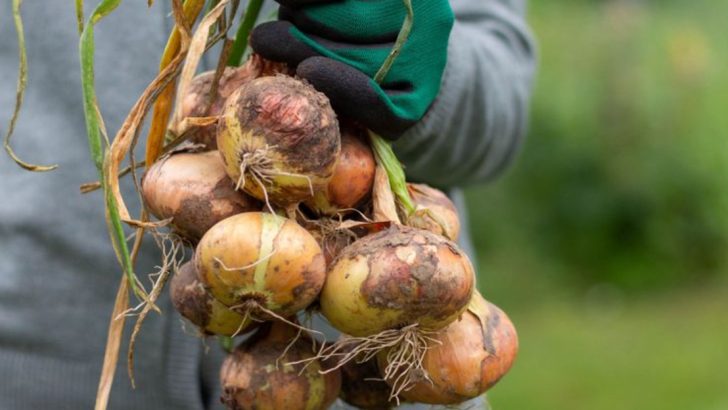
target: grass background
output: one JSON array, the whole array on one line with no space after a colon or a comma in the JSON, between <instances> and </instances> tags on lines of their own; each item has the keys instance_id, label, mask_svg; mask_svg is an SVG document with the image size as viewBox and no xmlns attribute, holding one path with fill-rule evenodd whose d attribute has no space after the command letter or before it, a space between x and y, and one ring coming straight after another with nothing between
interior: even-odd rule
<instances>
[{"instance_id":1,"label":"grass background","mask_svg":"<svg viewBox=\"0 0 728 410\"><path fill-rule=\"evenodd\" d=\"M709 410L728 409L728 144L728 47L726 43L727 1L548 0L530 2L529 19L539 43L540 67L534 96L530 136L518 161L505 176L491 185L468 189L474 235L480 263L480 286L486 298L505 308L517 325L521 339L521 354L513 371L488 394L495 409L684 409Z\"/></svg>"}]
</instances>

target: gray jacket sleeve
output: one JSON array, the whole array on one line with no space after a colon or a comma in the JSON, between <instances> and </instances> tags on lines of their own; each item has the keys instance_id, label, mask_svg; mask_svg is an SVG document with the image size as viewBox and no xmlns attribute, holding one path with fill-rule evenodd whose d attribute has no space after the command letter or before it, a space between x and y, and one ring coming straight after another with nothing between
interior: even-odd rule
<instances>
[{"instance_id":1,"label":"gray jacket sleeve","mask_svg":"<svg viewBox=\"0 0 728 410\"><path fill-rule=\"evenodd\" d=\"M532 37L525 21L525 0L451 0L456 19L450 39L447 67L444 74L440 93L423 120L407 132L395 145L395 150L406 167L408 178L443 187L461 186L467 184L486 181L500 173L512 160L520 145L525 134L531 86L535 65L535 51Z\"/></svg>"}]
</instances>

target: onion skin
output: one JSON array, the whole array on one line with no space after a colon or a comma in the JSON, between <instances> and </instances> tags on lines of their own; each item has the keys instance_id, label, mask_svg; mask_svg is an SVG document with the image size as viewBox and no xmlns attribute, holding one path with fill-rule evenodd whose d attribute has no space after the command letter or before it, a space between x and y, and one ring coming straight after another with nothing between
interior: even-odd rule
<instances>
[{"instance_id":1,"label":"onion skin","mask_svg":"<svg viewBox=\"0 0 728 410\"><path fill-rule=\"evenodd\" d=\"M216 71L209 71L198 75L191 81L181 101L183 118L190 117L198 117L219 116L222 112L226 100L232 93L245 83L258 77L274 75L278 73L286 73L290 71L286 64L273 62L264 59L255 53L242 67L226 67L221 76L218 83L217 93L208 108L209 95ZM205 145L207 149L213 150L217 147L216 138L217 124L199 127L193 130L189 140Z\"/></svg>"},{"instance_id":2,"label":"onion skin","mask_svg":"<svg viewBox=\"0 0 728 410\"><path fill-rule=\"evenodd\" d=\"M422 381L402 393L404 399L431 404L456 404L477 397L484 393L501 379L513 365L518 349L518 338L513 324L505 313L496 306L484 300L482 296L476 292L467 311L460 320L449 325L437 338L443 344L434 346L426 353L423 365L433 382Z\"/></svg>"},{"instance_id":3,"label":"onion skin","mask_svg":"<svg viewBox=\"0 0 728 410\"><path fill-rule=\"evenodd\" d=\"M206 231L218 222L230 216L243 212L261 210L262 204L253 198L241 192L236 191L224 170L222 162L217 151L201 153L179 153L156 162L145 174L142 181L142 193L146 207L153 215L161 220L172 218L172 226L175 232L194 243L198 241Z\"/></svg>"},{"instance_id":4,"label":"onion skin","mask_svg":"<svg viewBox=\"0 0 728 410\"><path fill-rule=\"evenodd\" d=\"M275 205L286 206L299 203L312 197L314 191L326 189L334 171L341 146L341 141L338 122L327 98L308 84L290 77L281 76L265 77L248 82L229 97L218 124L217 143L224 161L226 170L232 180L238 182L247 193L261 200L269 199ZM241 164L244 164L245 174L241 179Z\"/></svg>"},{"instance_id":5,"label":"onion skin","mask_svg":"<svg viewBox=\"0 0 728 410\"><path fill-rule=\"evenodd\" d=\"M230 336L242 334L255 327L256 323L233 311L218 301L207 292L197 277L197 273L192 262L186 262L171 279L169 289L172 302L176 310L199 329L204 334Z\"/></svg>"},{"instance_id":6,"label":"onion skin","mask_svg":"<svg viewBox=\"0 0 728 410\"><path fill-rule=\"evenodd\" d=\"M353 209L371 194L373 185L376 165L373 153L370 147L362 141L359 130L349 127L342 127L341 138L341 152L333 175L326 189L316 192L314 198L306 203L310 208L320 214L333 215L342 210Z\"/></svg>"},{"instance_id":7,"label":"onion skin","mask_svg":"<svg viewBox=\"0 0 728 410\"><path fill-rule=\"evenodd\" d=\"M323 255L317 242L306 230L293 221L272 214L252 212L233 216L218 223L205 234L197 246L195 260L199 277L210 293L224 304L233 308L253 299L263 307L283 316L289 316L305 308L315 300L325 280L325 264Z\"/></svg>"},{"instance_id":8,"label":"onion skin","mask_svg":"<svg viewBox=\"0 0 728 410\"><path fill-rule=\"evenodd\" d=\"M338 370L323 374L318 373L326 368L317 359L304 368L305 364L291 365L286 363L312 358L314 354L310 340L303 336L289 347L290 341L297 336L298 330L281 322L264 323L259 330L227 357L221 368L222 402L228 409L239 410L251 409L262 410L269 409L312 410L327 409L335 400L341 387L341 376Z\"/></svg>"},{"instance_id":9,"label":"onion skin","mask_svg":"<svg viewBox=\"0 0 728 410\"><path fill-rule=\"evenodd\" d=\"M443 236L451 240L457 241L460 233L460 224L457 209L450 199L441 191L424 184L416 184L408 183L407 188L411 196L419 211L409 218L407 225L430 231ZM427 209L426 213L421 211Z\"/></svg>"},{"instance_id":10,"label":"onion skin","mask_svg":"<svg viewBox=\"0 0 728 410\"><path fill-rule=\"evenodd\" d=\"M429 232L403 226L394 225L387 230L362 238L343 250L329 269L325 285L320 296L321 311L331 324L343 333L355 336L370 336L382 331L416 323L424 330L438 330L449 324L464 312L472 296L475 278L473 267L466 255L452 242Z\"/></svg>"}]
</instances>

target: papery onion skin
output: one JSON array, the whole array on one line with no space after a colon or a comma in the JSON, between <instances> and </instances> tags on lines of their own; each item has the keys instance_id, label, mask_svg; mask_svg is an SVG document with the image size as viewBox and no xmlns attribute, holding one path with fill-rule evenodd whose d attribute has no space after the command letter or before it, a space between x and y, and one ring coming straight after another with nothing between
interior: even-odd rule
<instances>
[{"instance_id":1,"label":"papery onion skin","mask_svg":"<svg viewBox=\"0 0 728 410\"><path fill-rule=\"evenodd\" d=\"M408 222L408 225L427 230L457 242L460 231L460 222L457 209L451 200L441 191L424 184L416 184L408 183L407 188L413 201L420 211L411 217Z\"/></svg>"},{"instance_id":2,"label":"papery onion skin","mask_svg":"<svg viewBox=\"0 0 728 410\"><path fill-rule=\"evenodd\" d=\"M307 365L303 364L290 365L289 363L312 358L314 354L311 342L306 336L299 337L294 344L290 345L293 338L298 337L298 330L280 322L263 324L253 335L226 358L221 369L222 402L228 409L239 410L255 409L260 410L268 409L305 410L326 410L335 400L341 387L341 376L338 370L321 375L320 371L326 369L317 359Z\"/></svg>"},{"instance_id":3,"label":"papery onion skin","mask_svg":"<svg viewBox=\"0 0 728 410\"><path fill-rule=\"evenodd\" d=\"M451 241L426 231L395 225L386 230L363 238L343 250L328 270L327 279L320 298L322 312L333 326L344 333L354 336L366 336L416 323L424 330L437 330L454 321L467 307L473 293L475 277L473 267L466 255Z\"/></svg>"},{"instance_id":4,"label":"papery onion skin","mask_svg":"<svg viewBox=\"0 0 728 410\"><path fill-rule=\"evenodd\" d=\"M200 279L213 296L226 305L234 308L253 299L265 308L284 316L289 316L305 308L315 300L325 280L325 261L318 243L306 230L293 221L276 215L258 212L251 212L233 216L220 222L208 231L197 246L195 260Z\"/></svg>"},{"instance_id":5,"label":"papery onion skin","mask_svg":"<svg viewBox=\"0 0 728 410\"><path fill-rule=\"evenodd\" d=\"M170 297L175 308L179 313L193 324L205 335L219 335L226 336L241 335L255 327L256 323L233 311L218 301L207 292L198 278L193 262L186 262L172 278L169 285Z\"/></svg>"},{"instance_id":6,"label":"papery onion skin","mask_svg":"<svg viewBox=\"0 0 728 410\"><path fill-rule=\"evenodd\" d=\"M218 222L230 216L244 212L261 210L262 206L260 202L242 192L236 191L232 182L227 176L218 152L212 151L201 153L178 153L156 162L145 174L142 181L142 193L146 207L154 216L161 220L172 218L172 226L176 232L189 241L196 243L208 229Z\"/></svg>"},{"instance_id":7,"label":"papery onion skin","mask_svg":"<svg viewBox=\"0 0 728 410\"><path fill-rule=\"evenodd\" d=\"M460 403L479 396L496 384L512 367L518 352L518 338L514 325L505 313L496 306L482 298L480 294L476 293L467 311L460 320L449 325L437 338L442 344L435 344L425 355L423 366L427 371L432 382L423 380L401 394L407 400L431 404L447 405Z\"/></svg>"},{"instance_id":8,"label":"papery onion skin","mask_svg":"<svg viewBox=\"0 0 728 410\"><path fill-rule=\"evenodd\" d=\"M314 192L326 188L333 174L341 145L341 140L337 118L327 98L308 84L290 77L280 75L256 79L245 84L229 97L218 125L217 141L228 175L248 193L261 200L266 200L283 207L312 198ZM241 168L246 171L241 179Z\"/></svg>"}]
</instances>

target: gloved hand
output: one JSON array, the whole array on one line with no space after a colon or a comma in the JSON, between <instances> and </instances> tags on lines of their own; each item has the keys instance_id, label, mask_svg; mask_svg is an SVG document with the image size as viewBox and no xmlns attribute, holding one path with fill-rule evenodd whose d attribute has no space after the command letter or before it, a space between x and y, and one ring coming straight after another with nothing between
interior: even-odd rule
<instances>
[{"instance_id":1,"label":"gloved hand","mask_svg":"<svg viewBox=\"0 0 728 410\"><path fill-rule=\"evenodd\" d=\"M448 40L454 19L448 0L413 0L414 22L409 39L381 85L372 80L394 45L406 15L406 10L402 0L275 0L281 4L278 21L262 24L255 29L251 37L251 44L254 50L267 59L286 62L297 67L297 75L309 81L316 88L328 96L334 108L343 116L355 119L379 134L390 139L396 138L422 118L439 92L441 79L446 64Z\"/></svg>"}]
</instances>

